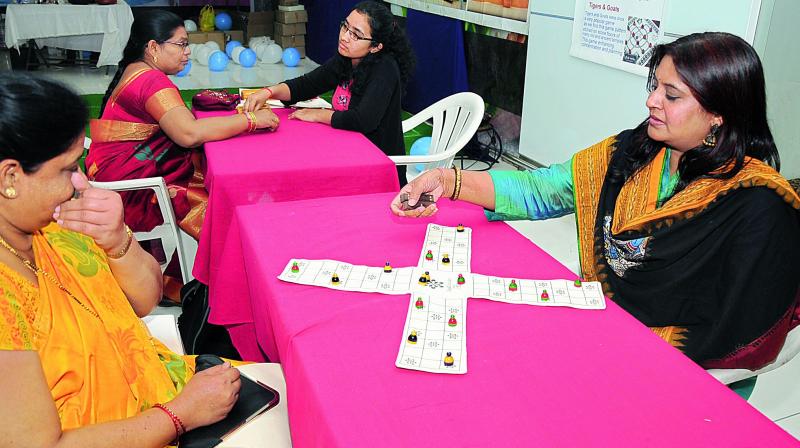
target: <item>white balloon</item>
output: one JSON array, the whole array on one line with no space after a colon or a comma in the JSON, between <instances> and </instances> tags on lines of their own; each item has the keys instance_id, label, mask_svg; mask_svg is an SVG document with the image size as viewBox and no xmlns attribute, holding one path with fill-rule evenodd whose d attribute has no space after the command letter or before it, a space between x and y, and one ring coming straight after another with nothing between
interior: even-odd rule
<instances>
[{"instance_id":1,"label":"white balloon","mask_svg":"<svg viewBox=\"0 0 800 448\"><path fill-rule=\"evenodd\" d=\"M194 32L198 30L197 24L192 20L185 20L184 23L184 27L187 32Z\"/></svg>"},{"instance_id":2,"label":"white balloon","mask_svg":"<svg viewBox=\"0 0 800 448\"><path fill-rule=\"evenodd\" d=\"M239 55L240 55L242 51L244 51L245 47L239 46L240 47L235 47L231 52L231 58L234 63L239 64L240 64L239 59Z\"/></svg>"},{"instance_id":3,"label":"white balloon","mask_svg":"<svg viewBox=\"0 0 800 448\"><path fill-rule=\"evenodd\" d=\"M212 49L212 53L214 51L221 51L221 49L219 45L216 41L207 41L204 45L207 47Z\"/></svg>"},{"instance_id":4,"label":"white balloon","mask_svg":"<svg viewBox=\"0 0 800 448\"><path fill-rule=\"evenodd\" d=\"M196 59L196 53L198 50L200 46L201 45L195 44L189 44L190 56L191 59Z\"/></svg>"},{"instance_id":5,"label":"white balloon","mask_svg":"<svg viewBox=\"0 0 800 448\"><path fill-rule=\"evenodd\" d=\"M263 45L260 45L253 49L256 53L257 57L260 61L264 61L265 59L266 51L268 47Z\"/></svg>"},{"instance_id":6,"label":"white balloon","mask_svg":"<svg viewBox=\"0 0 800 448\"><path fill-rule=\"evenodd\" d=\"M196 53L196 61L202 65L208 65L208 59L210 55L214 50L213 50L206 46L202 44L198 49Z\"/></svg>"},{"instance_id":7,"label":"white balloon","mask_svg":"<svg viewBox=\"0 0 800 448\"><path fill-rule=\"evenodd\" d=\"M265 62L274 64L280 62L282 57L283 49L279 45L275 44L269 45L264 53L264 57L262 60Z\"/></svg>"}]
</instances>

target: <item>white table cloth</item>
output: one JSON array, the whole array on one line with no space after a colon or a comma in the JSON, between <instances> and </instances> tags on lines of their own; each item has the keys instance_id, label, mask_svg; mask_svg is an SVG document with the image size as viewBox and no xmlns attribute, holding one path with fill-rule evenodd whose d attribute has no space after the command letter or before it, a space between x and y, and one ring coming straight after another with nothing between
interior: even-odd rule
<instances>
[{"instance_id":1,"label":"white table cloth","mask_svg":"<svg viewBox=\"0 0 800 448\"><path fill-rule=\"evenodd\" d=\"M130 6L124 2L113 5L50 5L28 4L9 4L6 11L5 34L5 43L8 48L17 48L30 39L35 39L39 46L49 46L74 50L94 51L100 53L97 66L115 65L122 59L123 51L129 37L133 18Z\"/></svg>"}]
</instances>

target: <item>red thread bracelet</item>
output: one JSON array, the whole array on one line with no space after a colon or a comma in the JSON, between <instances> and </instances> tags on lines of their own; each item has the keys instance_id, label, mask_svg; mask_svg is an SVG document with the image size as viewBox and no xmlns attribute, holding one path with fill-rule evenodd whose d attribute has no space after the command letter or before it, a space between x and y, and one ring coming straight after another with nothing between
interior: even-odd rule
<instances>
[{"instance_id":1,"label":"red thread bracelet","mask_svg":"<svg viewBox=\"0 0 800 448\"><path fill-rule=\"evenodd\" d=\"M180 418L171 410L164 405L160 403L153 404L153 408L157 408L159 409L168 415L174 426L176 431L176 439L186 432L186 428Z\"/></svg>"},{"instance_id":2,"label":"red thread bracelet","mask_svg":"<svg viewBox=\"0 0 800 448\"><path fill-rule=\"evenodd\" d=\"M273 90L269 87L265 87L264 90L268 91L270 96L270 99L274 94Z\"/></svg>"}]
</instances>

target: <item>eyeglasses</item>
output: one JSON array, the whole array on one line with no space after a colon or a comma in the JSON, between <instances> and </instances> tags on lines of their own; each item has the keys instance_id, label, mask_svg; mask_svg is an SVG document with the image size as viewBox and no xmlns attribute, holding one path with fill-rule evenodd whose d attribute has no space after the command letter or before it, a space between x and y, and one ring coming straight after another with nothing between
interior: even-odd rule
<instances>
[{"instance_id":1,"label":"eyeglasses","mask_svg":"<svg viewBox=\"0 0 800 448\"><path fill-rule=\"evenodd\" d=\"M352 40L356 40L357 41L362 40L366 40L370 41L373 39L370 37L365 37L360 35L354 30L350 28L346 20L343 20L340 24L340 32L346 32Z\"/></svg>"},{"instance_id":2,"label":"eyeglasses","mask_svg":"<svg viewBox=\"0 0 800 448\"><path fill-rule=\"evenodd\" d=\"M174 45L181 47L181 50L185 52L189 46L190 45L188 41L177 42L167 41L162 42Z\"/></svg>"}]
</instances>

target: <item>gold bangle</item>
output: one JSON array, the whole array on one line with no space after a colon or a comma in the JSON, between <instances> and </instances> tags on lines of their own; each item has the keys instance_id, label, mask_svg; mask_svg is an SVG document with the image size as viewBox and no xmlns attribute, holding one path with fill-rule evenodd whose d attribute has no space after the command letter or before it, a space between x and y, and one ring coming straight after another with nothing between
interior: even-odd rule
<instances>
[{"instance_id":1,"label":"gold bangle","mask_svg":"<svg viewBox=\"0 0 800 448\"><path fill-rule=\"evenodd\" d=\"M460 192L462 184L462 171L455 164L453 167L455 174L455 179L453 192L450 199L454 201L458 199L460 195Z\"/></svg>"},{"instance_id":2,"label":"gold bangle","mask_svg":"<svg viewBox=\"0 0 800 448\"><path fill-rule=\"evenodd\" d=\"M124 248L117 252L113 254L107 254L108 259L117 259L121 258L126 255L130 248L133 240L133 233L131 229L126 225L125 225L127 240Z\"/></svg>"},{"instance_id":3,"label":"gold bangle","mask_svg":"<svg viewBox=\"0 0 800 448\"><path fill-rule=\"evenodd\" d=\"M257 118L254 112L248 112L248 114L251 120L251 127L248 132L253 132L257 130Z\"/></svg>"}]
</instances>

